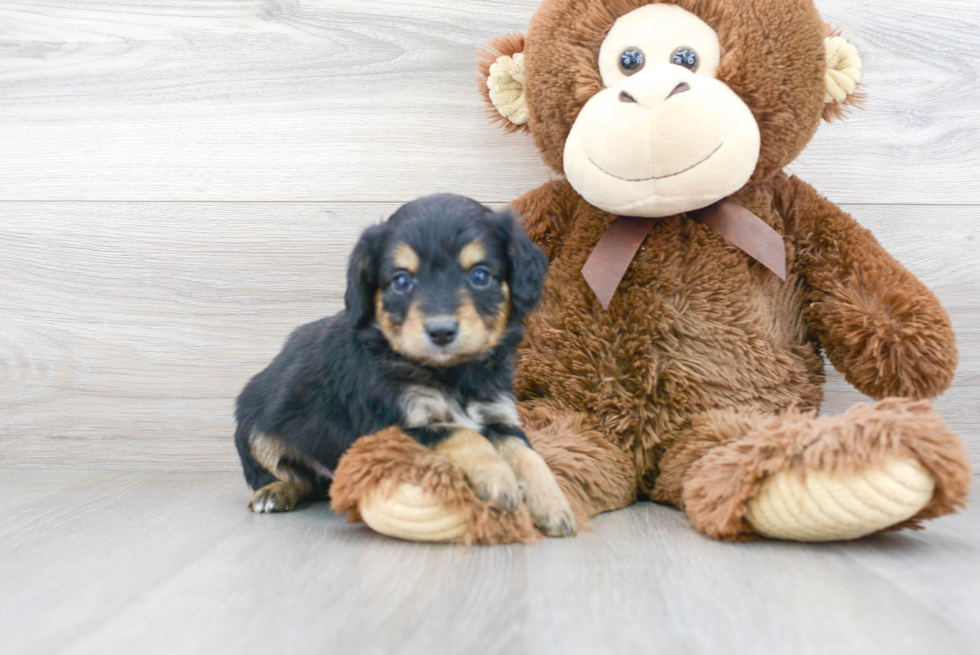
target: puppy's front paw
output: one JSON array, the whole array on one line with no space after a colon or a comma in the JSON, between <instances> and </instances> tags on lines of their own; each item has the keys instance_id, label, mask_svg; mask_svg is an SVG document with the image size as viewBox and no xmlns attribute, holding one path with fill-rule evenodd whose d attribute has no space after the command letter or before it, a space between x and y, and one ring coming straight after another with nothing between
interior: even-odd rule
<instances>
[{"instance_id":1,"label":"puppy's front paw","mask_svg":"<svg viewBox=\"0 0 980 655\"><path fill-rule=\"evenodd\" d=\"M486 461L476 463L463 469L473 488L479 498L497 505L507 512L514 513L519 510L521 499L521 490L515 474L505 462L499 458L495 460L487 458Z\"/></svg>"},{"instance_id":2,"label":"puppy's front paw","mask_svg":"<svg viewBox=\"0 0 980 655\"><path fill-rule=\"evenodd\" d=\"M559 486L552 472L542 458L522 440L511 438L498 442L498 451L525 487L524 499L535 526L544 534L551 537L563 537L574 536L578 530L577 521L569 503Z\"/></svg>"},{"instance_id":3,"label":"puppy's front paw","mask_svg":"<svg viewBox=\"0 0 980 655\"><path fill-rule=\"evenodd\" d=\"M525 502L535 525L541 532L550 537L568 537L576 535L578 528L576 519L569 503L556 484L553 492L543 493L532 493L530 487L525 497Z\"/></svg>"},{"instance_id":4,"label":"puppy's front paw","mask_svg":"<svg viewBox=\"0 0 980 655\"><path fill-rule=\"evenodd\" d=\"M250 510L256 513L270 513L291 511L302 496L302 489L288 482L276 481L254 492L249 506Z\"/></svg>"},{"instance_id":5,"label":"puppy's front paw","mask_svg":"<svg viewBox=\"0 0 980 655\"><path fill-rule=\"evenodd\" d=\"M449 437L437 446L436 450L445 455L458 467L462 470L479 498L497 505L509 513L518 512L521 500L521 490L514 472L497 452L492 444L481 434L465 428L459 428Z\"/></svg>"}]
</instances>

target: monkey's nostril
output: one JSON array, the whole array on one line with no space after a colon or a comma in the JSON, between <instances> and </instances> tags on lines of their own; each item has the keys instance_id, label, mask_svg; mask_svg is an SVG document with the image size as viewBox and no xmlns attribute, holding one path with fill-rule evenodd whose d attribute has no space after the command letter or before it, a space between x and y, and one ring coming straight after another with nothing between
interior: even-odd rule
<instances>
[{"instance_id":1,"label":"monkey's nostril","mask_svg":"<svg viewBox=\"0 0 980 655\"><path fill-rule=\"evenodd\" d=\"M619 95L619 99L621 102L632 103L637 103L637 100L630 94L626 91L622 91Z\"/></svg>"},{"instance_id":2,"label":"monkey's nostril","mask_svg":"<svg viewBox=\"0 0 980 655\"><path fill-rule=\"evenodd\" d=\"M690 90L691 88L689 84L685 82L680 82L670 93L665 100L676 95Z\"/></svg>"}]
</instances>

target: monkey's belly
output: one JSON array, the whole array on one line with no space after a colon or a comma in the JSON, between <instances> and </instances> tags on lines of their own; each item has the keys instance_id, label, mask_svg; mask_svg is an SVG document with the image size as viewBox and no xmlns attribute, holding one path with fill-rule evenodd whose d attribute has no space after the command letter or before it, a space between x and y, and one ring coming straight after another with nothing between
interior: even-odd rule
<instances>
[{"instance_id":1,"label":"monkey's belly","mask_svg":"<svg viewBox=\"0 0 980 655\"><path fill-rule=\"evenodd\" d=\"M594 414L662 413L692 414L715 408L748 406L775 412L791 405L818 406L820 399L818 380L822 369L821 360L811 346L803 344L781 348L761 338L731 339L724 329L712 330L706 325L701 339L662 333L654 329L634 329L626 333L615 327L594 326L588 331L570 330L544 348L537 346L533 352L524 351L520 360L519 385L525 397L551 397L579 410ZM529 341L540 343L537 335L529 335Z\"/></svg>"},{"instance_id":2,"label":"monkey's belly","mask_svg":"<svg viewBox=\"0 0 980 655\"><path fill-rule=\"evenodd\" d=\"M572 262L555 261L542 308L531 318L519 361L517 385L521 399L541 398L590 415L612 439L632 449L646 450L677 433L695 415L711 409L746 407L774 413L793 405L816 409L822 399L823 362L802 323L802 291L795 279L785 282L744 262L745 258L709 242L689 258L670 256L650 238L636 259L607 311L598 306Z\"/></svg>"}]
</instances>

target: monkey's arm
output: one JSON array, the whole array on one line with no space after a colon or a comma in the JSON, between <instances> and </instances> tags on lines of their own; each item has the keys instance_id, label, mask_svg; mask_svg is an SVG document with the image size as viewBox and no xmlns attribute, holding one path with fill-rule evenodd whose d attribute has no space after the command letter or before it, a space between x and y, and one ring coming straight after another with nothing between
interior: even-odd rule
<instances>
[{"instance_id":1,"label":"monkey's arm","mask_svg":"<svg viewBox=\"0 0 980 655\"><path fill-rule=\"evenodd\" d=\"M578 196L564 179L545 183L540 187L525 194L512 203L513 208L522 216L522 224L529 237L544 250L551 262L561 249L563 235L567 232L567 222L571 216L571 209Z\"/></svg>"},{"instance_id":2,"label":"monkey's arm","mask_svg":"<svg viewBox=\"0 0 980 655\"><path fill-rule=\"evenodd\" d=\"M871 234L851 217L799 179L792 177L777 180L775 191L777 209L787 221L787 234L796 245L795 271L803 277L808 287L808 299L805 316L812 333L818 338L833 365L861 392L873 397L898 396L929 398L942 393L952 381L957 362L955 338L949 317L931 291L884 250Z\"/></svg>"}]
</instances>

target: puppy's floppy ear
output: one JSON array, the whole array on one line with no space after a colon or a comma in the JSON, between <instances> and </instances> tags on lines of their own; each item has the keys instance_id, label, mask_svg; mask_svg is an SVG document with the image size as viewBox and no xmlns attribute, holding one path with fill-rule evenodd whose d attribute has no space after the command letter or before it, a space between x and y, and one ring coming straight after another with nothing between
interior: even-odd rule
<instances>
[{"instance_id":1,"label":"puppy's floppy ear","mask_svg":"<svg viewBox=\"0 0 980 655\"><path fill-rule=\"evenodd\" d=\"M506 243L509 262L509 272L508 283L510 290L513 314L519 319L530 313L541 299L543 283L548 267L548 260L545 252L527 236L521 226L517 214L508 209L495 214L500 226Z\"/></svg>"},{"instance_id":2,"label":"puppy's floppy ear","mask_svg":"<svg viewBox=\"0 0 980 655\"><path fill-rule=\"evenodd\" d=\"M387 227L383 224L370 227L363 232L350 257L347 278L347 287L345 297L345 307L352 323L359 328L363 327L374 317L373 299L378 287L377 275L380 264L381 249Z\"/></svg>"}]
</instances>

